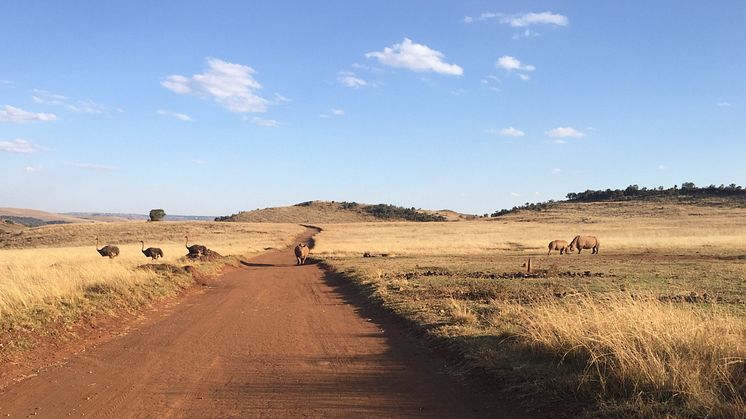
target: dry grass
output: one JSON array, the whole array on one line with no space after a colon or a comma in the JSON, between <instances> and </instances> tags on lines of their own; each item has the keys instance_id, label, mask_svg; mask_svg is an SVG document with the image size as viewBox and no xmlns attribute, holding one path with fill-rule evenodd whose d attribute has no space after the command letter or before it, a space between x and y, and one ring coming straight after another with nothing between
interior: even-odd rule
<instances>
[{"instance_id":1,"label":"dry grass","mask_svg":"<svg viewBox=\"0 0 746 419\"><path fill-rule=\"evenodd\" d=\"M600 386L602 395L614 398L629 398L640 397L661 402L683 405L686 411L700 416L736 417L746 411L746 321L726 313L678 304L662 303L653 298L641 299L624 294L615 294L599 299L586 295L570 300L551 300L531 305L500 302L492 320L497 323L508 322L522 343L541 353L559 357L565 361L578 363L583 370L582 381L589 381Z\"/></svg>"},{"instance_id":2,"label":"dry grass","mask_svg":"<svg viewBox=\"0 0 746 419\"><path fill-rule=\"evenodd\" d=\"M192 265L201 272L214 273L229 260L207 263L180 260L187 253L183 241L184 232L193 232L194 242L198 242L223 255L249 256L260 252L267 248L282 248L292 243L293 238L303 231L303 227L288 224L256 225L237 223L224 224L210 223L143 223L128 222L107 224L96 223L73 225L50 226L32 229L30 246L37 246L41 243L51 243L59 247L38 247L0 250L0 332L43 329L45 324L55 321L73 322L78 318L120 306L135 307L164 295L171 295L192 282L191 276L179 269L171 270L141 269L153 263L141 253L140 243L121 243L126 240L146 238L146 246L162 247L165 256L156 263L178 266ZM69 245L97 237L104 236L117 243L121 251L120 256L114 259L102 258L92 245L82 247ZM9 342L1 342L6 350Z\"/></svg>"},{"instance_id":3,"label":"dry grass","mask_svg":"<svg viewBox=\"0 0 746 419\"><path fill-rule=\"evenodd\" d=\"M494 221L442 223L383 223L322 225L314 253L358 285L383 306L419 325L426 335L450 348L457 348L468 364L494 373L515 392L530 394L531 405L562 409L568 396L582 403L572 414L635 417L743 417L746 397L746 307L743 290L746 284L746 219L744 209L702 206L656 207L648 203L615 205L579 204L556 213L522 213ZM596 234L601 240L601 255L546 256L546 246L551 239L568 239L577 234ZM537 276L526 278L519 276L527 256L532 255ZM362 253L389 254L394 257L361 258Z\"/></svg>"}]
</instances>

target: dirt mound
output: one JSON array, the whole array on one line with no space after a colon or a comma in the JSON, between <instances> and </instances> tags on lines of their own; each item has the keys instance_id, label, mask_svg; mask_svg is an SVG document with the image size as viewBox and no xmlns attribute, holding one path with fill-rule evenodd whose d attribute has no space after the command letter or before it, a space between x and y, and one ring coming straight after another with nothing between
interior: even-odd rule
<instances>
[{"instance_id":1,"label":"dirt mound","mask_svg":"<svg viewBox=\"0 0 746 419\"><path fill-rule=\"evenodd\" d=\"M209 249L204 250L206 251L200 252L191 252L184 257L189 260L208 261L214 261L224 257L216 252Z\"/></svg>"}]
</instances>

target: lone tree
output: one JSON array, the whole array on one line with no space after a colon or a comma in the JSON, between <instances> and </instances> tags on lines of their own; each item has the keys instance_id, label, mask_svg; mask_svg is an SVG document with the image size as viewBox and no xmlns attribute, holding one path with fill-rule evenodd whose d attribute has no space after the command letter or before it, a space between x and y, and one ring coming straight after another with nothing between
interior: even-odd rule
<instances>
[{"instance_id":1,"label":"lone tree","mask_svg":"<svg viewBox=\"0 0 746 419\"><path fill-rule=\"evenodd\" d=\"M151 221L161 221L166 215L165 211L162 209L152 209L149 214L150 220Z\"/></svg>"}]
</instances>

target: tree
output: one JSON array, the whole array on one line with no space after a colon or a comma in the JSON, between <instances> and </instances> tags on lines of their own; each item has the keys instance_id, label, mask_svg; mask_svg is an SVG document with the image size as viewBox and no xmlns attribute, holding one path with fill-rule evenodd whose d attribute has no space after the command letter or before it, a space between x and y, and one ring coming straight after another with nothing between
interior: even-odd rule
<instances>
[{"instance_id":1,"label":"tree","mask_svg":"<svg viewBox=\"0 0 746 419\"><path fill-rule=\"evenodd\" d=\"M149 214L150 220L151 221L161 221L166 215L165 211L162 209L152 209Z\"/></svg>"}]
</instances>

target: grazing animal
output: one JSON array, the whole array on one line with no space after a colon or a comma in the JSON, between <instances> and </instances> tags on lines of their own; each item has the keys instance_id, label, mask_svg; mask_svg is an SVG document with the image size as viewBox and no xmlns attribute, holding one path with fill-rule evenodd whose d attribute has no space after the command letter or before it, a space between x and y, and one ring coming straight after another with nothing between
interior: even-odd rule
<instances>
[{"instance_id":1,"label":"grazing animal","mask_svg":"<svg viewBox=\"0 0 746 419\"><path fill-rule=\"evenodd\" d=\"M193 246L189 246L188 243L189 239L188 236L185 236L186 242L185 241L185 246L188 250L190 255L200 255L200 254L204 255L207 251L207 247L202 245L196 244L191 245Z\"/></svg>"},{"instance_id":2,"label":"grazing animal","mask_svg":"<svg viewBox=\"0 0 746 419\"><path fill-rule=\"evenodd\" d=\"M548 255L550 255L553 250L559 250L560 254L560 255L568 253L568 242L564 240L554 240L549 243L548 248Z\"/></svg>"},{"instance_id":3,"label":"grazing animal","mask_svg":"<svg viewBox=\"0 0 746 419\"><path fill-rule=\"evenodd\" d=\"M598 254L600 243L596 236L583 236L577 235L571 242L568 251L573 251L577 248L579 254L582 249L592 249L592 254Z\"/></svg>"},{"instance_id":4,"label":"grazing animal","mask_svg":"<svg viewBox=\"0 0 746 419\"><path fill-rule=\"evenodd\" d=\"M150 247L146 249L144 247L144 241L140 241L142 246L141 252L147 257L149 257L154 261L158 259L159 257L163 257L163 251L159 248Z\"/></svg>"},{"instance_id":5,"label":"grazing animal","mask_svg":"<svg viewBox=\"0 0 746 419\"><path fill-rule=\"evenodd\" d=\"M307 245L302 243L300 243L294 248L294 252L297 260L297 265L303 265L309 253L309 249Z\"/></svg>"},{"instance_id":6,"label":"grazing animal","mask_svg":"<svg viewBox=\"0 0 746 419\"><path fill-rule=\"evenodd\" d=\"M106 245L99 249L98 247L99 243L99 239L100 238L96 237L96 246L95 246L97 251L101 256L108 257L112 259L118 256L120 252L119 248L116 246Z\"/></svg>"}]
</instances>

